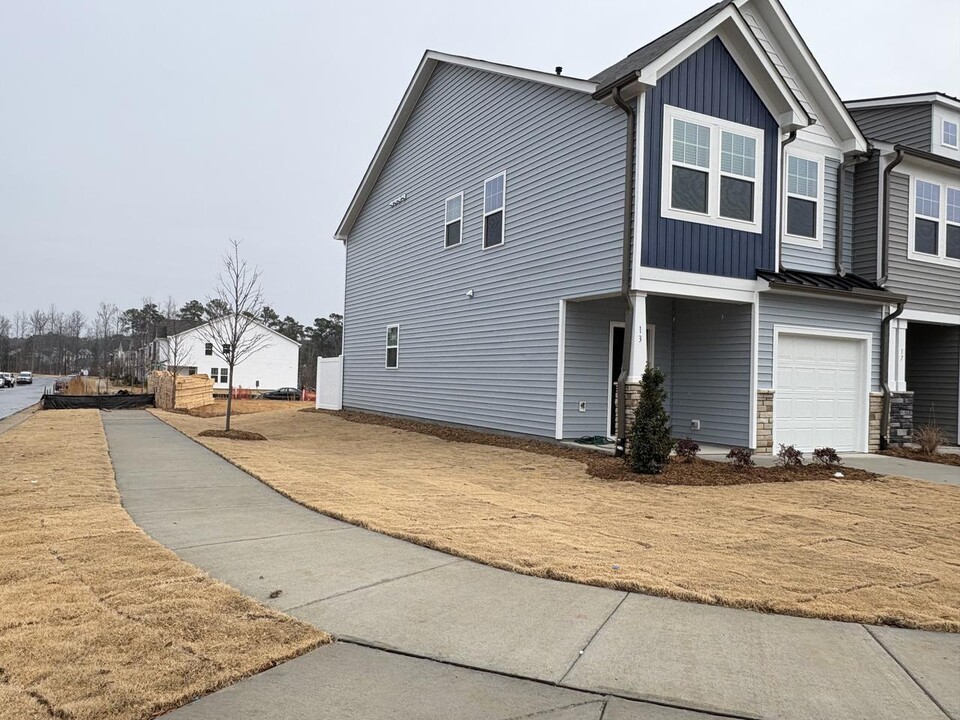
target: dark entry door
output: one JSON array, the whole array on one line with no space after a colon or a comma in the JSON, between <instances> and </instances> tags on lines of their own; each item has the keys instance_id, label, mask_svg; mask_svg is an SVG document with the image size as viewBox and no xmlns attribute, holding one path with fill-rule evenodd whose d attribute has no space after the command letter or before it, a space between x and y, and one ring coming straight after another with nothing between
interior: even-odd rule
<instances>
[{"instance_id":1,"label":"dark entry door","mask_svg":"<svg viewBox=\"0 0 960 720\"><path fill-rule=\"evenodd\" d=\"M610 375L612 385L610 394L611 400L609 419L609 435L612 437L616 435L617 399L617 382L622 370L623 362L624 338L625 336L624 327L613 326L612 331L611 364Z\"/></svg>"}]
</instances>

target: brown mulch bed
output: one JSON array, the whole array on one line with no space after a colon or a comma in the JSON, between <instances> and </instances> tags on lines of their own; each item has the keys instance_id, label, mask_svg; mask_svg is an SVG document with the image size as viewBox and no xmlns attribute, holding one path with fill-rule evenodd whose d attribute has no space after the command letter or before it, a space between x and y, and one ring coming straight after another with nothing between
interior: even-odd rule
<instances>
[{"instance_id":1,"label":"brown mulch bed","mask_svg":"<svg viewBox=\"0 0 960 720\"><path fill-rule=\"evenodd\" d=\"M929 454L915 448L903 447L896 447L880 452L888 456L912 460L960 467L960 454L942 453Z\"/></svg>"},{"instance_id":2,"label":"brown mulch bed","mask_svg":"<svg viewBox=\"0 0 960 720\"><path fill-rule=\"evenodd\" d=\"M837 468L811 464L798 468L760 467L739 468L731 464L699 459L693 462L685 462L672 458L663 472L658 475L643 475L630 472L622 459L603 454L587 447L577 448L542 440L490 433L352 410L330 411L310 408L301 412L326 413L347 421L388 427L427 435L451 442L472 443L524 451L584 462L591 476L601 479L665 485L711 486L821 480L832 480ZM867 471L851 468L839 468L846 478L852 480L871 480L880 476Z\"/></svg>"},{"instance_id":3,"label":"brown mulch bed","mask_svg":"<svg viewBox=\"0 0 960 720\"><path fill-rule=\"evenodd\" d=\"M265 436L259 433L235 429L228 430L230 431L208 429L200 432L197 436L204 437L210 437L231 439L235 440L258 441L264 441L268 439Z\"/></svg>"}]
</instances>

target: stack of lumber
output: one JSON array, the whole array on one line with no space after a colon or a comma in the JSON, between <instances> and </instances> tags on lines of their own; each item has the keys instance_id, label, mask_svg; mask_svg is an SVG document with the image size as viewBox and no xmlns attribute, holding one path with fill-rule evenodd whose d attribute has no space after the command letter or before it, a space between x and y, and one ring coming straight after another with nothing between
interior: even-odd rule
<instances>
[{"instance_id":1,"label":"stack of lumber","mask_svg":"<svg viewBox=\"0 0 960 720\"><path fill-rule=\"evenodd\" d=\"M213 382L209 376L202 374L175 377L168 371L155 371L148 377L148 392L155 394L155 405L159 408L167 410L187 410L213 404Z\"/></svg>"}]
</instances>

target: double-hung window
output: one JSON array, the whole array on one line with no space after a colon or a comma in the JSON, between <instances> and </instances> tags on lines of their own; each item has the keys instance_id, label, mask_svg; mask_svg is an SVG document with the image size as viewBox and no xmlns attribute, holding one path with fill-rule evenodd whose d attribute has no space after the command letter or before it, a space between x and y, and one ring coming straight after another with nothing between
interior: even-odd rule
<instances>
[{"instance_id":1,"label":"double-hung window","mask_svg":"<svg viewBox=\"0 0 960 720\"><path fill-rule=\"evenodd\" d=\"M790 241L821 246L820 219L821 213L823 184L821 176L821 165L819 161L788 153L786 160L787 168L786 189L785 232Z\"/></svg>"},{"instance_id":2,"label":"double-hung window","mask_svg":"<svg viewBox=\"0 0 960 720\"><path fill-rule=\"evenodd\" d=\"M205 344L205 355L210 356L214 355L213 354L213 344L209 342L208 342L206 343Z\"/></svg>"},{"instance_id":3,"label":"double-hung window","mask_svg":"<svg viewBox=\"0 0 960 720\"><path fill-rule=\"evenodd\" d=\"M400 325L389 325L386 330L386 345L385 368L390 369L398 368L399 339Z\"/></svg>"},{"instance_id":4,"label":"double-hung window","mask_svg":"<svg viewBox=\"0 0 960 720\"><path fill-rule=\"evenodd\" d=\"M450 197L445 200L444 245L446 248L461 245L462 235L463 201L463 193L461 193Z\"/></svg>"},{"instance_id":5,"label":"double-hung window","mask_svg":"<svg viewBox=\"0 0 960 720\"><path fill-rule=\"evenodd\" d=\"M942 120L941 137L941 145L952 148L958 148L958 123L944 119Z\"/></svg>"},{"instance_id":6,"label":"double-hung window","mask_svg":"<svg viewBox=\"0 0 960 720\"><path fill-rule=\"evenodd\" d=\"M506 174L502 173L485 181L484 188L483 235L483 249L499 246L504 243L505 198L506 188Z\"/></svg>"},{"instance_id":7,"label":"double-hung window","mask_svg":"<svg viewBox=\"0 0 960 720\"><path fill-rule=\"evenodd\" d=\"M943 183L917 178L913 180L913 200L911 206L911 234L908 254L912 259L949 264L960 264L960 184L953 186Z\"/></svg>"},{"instance_id":8,"label":"double-hung window","mask_svg":"<svg viewBox=\"0 0 960 720\"><path fill-rule=\"evenodd\" d=\"M664 106L664 115L661 213L664 217L760 233L761 229L762 207L763 130L670 106Z\"/></svg>"}]
</instances>

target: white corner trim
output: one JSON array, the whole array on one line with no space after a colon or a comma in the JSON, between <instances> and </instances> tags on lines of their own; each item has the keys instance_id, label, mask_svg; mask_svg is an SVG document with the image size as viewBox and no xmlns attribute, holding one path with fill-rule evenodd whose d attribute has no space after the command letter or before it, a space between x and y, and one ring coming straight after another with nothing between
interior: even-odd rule
<instances>
[{"instance_id":1,"label":"white corner trim","mask_svg":"<svg viewBox=\"0 0 960 720\"><path fill-rule=\"evenodd\" d=\"M564 402L565 348L566 320L566 300L560 299L558 305L559 314L558 323L557 371L556 386L555 431L555 439L559 440L563 438L563 406Z\"/></svg>"},{"instance_id":2,"label":"white corner trim","mask_svg":"<svg viewBox=\"0 0 960 720\"><path fill-rule=\"evenodd\" d=\"M631 262L632 266L631 279L631 289L637 289L639 285L639 269L641 265L642 249L644 199L647 179L644 170L645 147L644 143L646 122L646 92L642 91L636 98L637 106L637 123L635 144L636 154L633 226L633 244Z\"/></svg>"},{"instance_id":3,"label":"white corner trim","mask_svg":"<svg viewBox=\"0 0 960 720\"><path fill-rule=\"evenodd\" d=\"M751 449L757 449L757 409L758 401L757 397L759 366L759 327L760 321L759 304L759 292L755 293L752 309L751 340L750 395L749 402L750 406L749 427L749 440Z\"/></svg>"}]
</instances>

